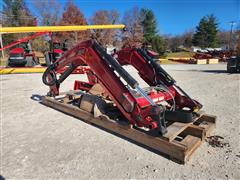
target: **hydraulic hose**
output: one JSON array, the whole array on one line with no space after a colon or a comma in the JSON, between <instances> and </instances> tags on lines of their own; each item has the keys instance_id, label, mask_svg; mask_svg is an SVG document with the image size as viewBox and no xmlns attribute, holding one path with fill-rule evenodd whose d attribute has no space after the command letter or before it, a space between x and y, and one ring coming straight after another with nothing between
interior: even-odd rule
<instances>
[{"instance_id":1,"label":"hydraulic hose","mask_svg":"<svg viewBox=\"0 0 240 180\"><path fill-rule=\"evenodd\" d=\"M60 84L75 70L76 66L71 63L68 68L59 78L60 79L57 79L56 72L55 73L55 68L54 64L50 65L46 70L43 75L42 80L44 84L48 86L52 86L56 84ZM48 79L48 75L50 75L52 79L49 83Z\"/></svg>"},{"instance_id":2,"label":"hydraulic hose","mask_svg":"<svg viewBox=\"0 0 240 180\"><path fill-rule=\"evenodd\" d=\"M46 70L43 74L42 79L43 83L48 86L52 86L56 84L57 84L57 78L56 73L54 69L54 65L52 63ZM52 79L51 81L48 81L48 75L50 75Z\"/></svg>"},{"instance_id":3,"label":"hydraulic hose","mask_svg":"<svg viewBox=\"0 0 240 180\"><path fill-rule=\"evenodd\" d=\"M58 80L58 82L59 84L63 82L76 68L76 66L75 65L71 63L66 71L62 74L61 75Z\"/></svg>"},{"instance_id":4,"label":"hydraulic hose","mask_svg":"<svg viewBox=\"0 0 240 180\"><path fill-rule=\"evenodd\" d=\"M138 48L137 51L138 53L142 55L142 56L145 60L146 61L150 63L153 67L155 69L156 73L161 74L163 77L164 75L165 80L172 85L176 82L161 66L147 54L146 50Z\"/></svg>"}]
</instances>

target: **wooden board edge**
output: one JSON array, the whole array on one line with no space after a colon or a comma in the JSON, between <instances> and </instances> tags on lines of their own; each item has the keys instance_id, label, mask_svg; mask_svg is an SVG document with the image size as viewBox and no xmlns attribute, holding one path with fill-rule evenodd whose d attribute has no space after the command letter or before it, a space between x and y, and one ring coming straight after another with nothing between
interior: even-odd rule
<instances>
[{"instance_id":1,"label":"wooden board edge","mask_svg":"<svg viewBox=\"0 0 240 180\"><path fill-rule=\"evenodd\" d=\"M191 135L187 135L187 137L181 142L186 145L187 145L188 149L185 153L185 160L183 161L187 162L185 161L189 161L189 160L192 155L198 148L202 143L204 141L202 140L198 137L193 136Z\"/></svg>"}]
</instances>

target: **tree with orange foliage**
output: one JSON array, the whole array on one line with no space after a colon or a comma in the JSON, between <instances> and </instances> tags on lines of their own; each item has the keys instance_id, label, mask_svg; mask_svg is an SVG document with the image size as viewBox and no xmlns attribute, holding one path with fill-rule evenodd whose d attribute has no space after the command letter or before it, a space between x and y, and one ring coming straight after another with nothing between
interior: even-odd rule
<instances>
[{"instance_id":1,"label":"tree with orange foliage","mask_svg":"<svg viewBox=\"0 0 240 180\"><path fill-rule=\"evenodd\" d=\"M84 16L84 15L76 5L71 1L70 0L67 4L66 10L63 12L62 17L60 21L60 25L87 25L87 22ZM62 40L67 39L70 46L74 45L81 41L88 39L90 36L90 32L88 31L81 31L79 32L62 32L60 35L60 36Z\"/></svg>"}]
</instances>

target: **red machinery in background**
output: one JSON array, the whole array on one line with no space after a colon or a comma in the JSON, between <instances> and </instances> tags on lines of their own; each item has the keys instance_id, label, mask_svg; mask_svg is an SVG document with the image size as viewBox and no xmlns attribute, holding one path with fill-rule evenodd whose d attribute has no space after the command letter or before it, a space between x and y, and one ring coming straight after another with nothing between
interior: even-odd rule
<instances>
[{"instance_id":1,"label":"red machinery in background","mask_svg":"<svg viewBox=\"0 0 240 180\"><path fill-rule=\"evenodd\" d=\"M47 66L58 59L63 56L64 52L64 51L68 50L59 42L51 37L53 36L51 32L39 32L29 37L21 39L8 45L4 47L0 48L0 50L4 50L12 47L17 46L17 47L11 50L9 55L8 66L14 67L17 66L24 66L31 67L35 65L39 64L39 61L31 47L29 40L30 42L30 40L43 35L49 34L50 51L46 52L45 57L45 63ZM27 58L27 57L31 57L32 58Z\"/></svg>"},{"instance_id":2,"label":"red machinery in background","mask_svg":"<svg viewBox=\"0 0 240 180\"><path fill-rule=\"evenodd\" d=\"M28 49L28 43L30 42L21 42L19 46L11 50L10 51L9 56L8 63L7 65L11 67L22 66L32 67L33 66L39 64L39 61L34 52L32 49Z\"/></svg>"},{"instance_id":3,"label":"red machinery in background","mask_svg":"<svg viewBox=\"0 0 240 180\"><path fill-rule=\"evenodd\" d=\"M47 33L48 32L39 32L29 37L21 39L11 44L4 47L0 48L1 51L12 47L17 46L17 47L11 50L10 51L8 62L8 66L33 66L39 63L37 58L34 52L32 51L31 46L29 48L28 46L30 42L28 41L42 35L43 35ZM27 58L27 57L31 57L32 58Z\"/></svg>"},{"instance_id":4,"label":"red machinery in background","mask_svg":"<svg viewBox=\"0 0 240 180\"><path fill-rule=\"evenodd\" d=\"M49 40L50 47L49 49L51 50L45 53L45 57L46 65L48 66L53 63L58 59L62 57L64 53L63 49L62 51L61 43L59 41L55 40L53 42L52 37L50 41Z\"/></svg>"},{"instance_id":5,"label":"red machinery in background","mask_svg":"<svg viewBox=\"0 0 240 180\"><path fill-rule=\"evenodd\" d=\"M79 89L84 90L85 94L97 83L99 83L107 96L100 98L111 100L121 112L123 116L135 126L148 128L159 133L161 135L166 134L166 121L172 121L189 122L193 121L195 112L203 106L195 100L191 99L181 88L177 86L175 81L167 72L163 70L159 64L150 57L145 49L139 49L131 48L123 49L118 52L118 60L114 59L111 55L107 54L103 47L98 44L95 40L87 40L89 41L82 42L69 51L62 57L49 66L43 75L43 83L51 87L48 96L55 96L59 95L60 84L79 66L87 64L90 68L87 72L89 82L75 81L75 89ZM140 76L149 86L146 90L140 88L138 82L121 66L126 64L130 64L136 68ZM57 78L57 72L67 65L69 67Z\"/></svg>"}]
</instances>

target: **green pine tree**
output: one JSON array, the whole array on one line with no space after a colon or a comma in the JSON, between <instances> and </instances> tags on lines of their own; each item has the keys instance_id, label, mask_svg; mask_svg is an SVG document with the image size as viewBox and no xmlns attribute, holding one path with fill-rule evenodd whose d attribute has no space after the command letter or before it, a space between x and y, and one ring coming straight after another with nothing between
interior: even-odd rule
<instances>
[{"instance_id":1,"label":"green pine tree","mask_svg":"<svg viewBox=\"0 0 240 180\"><path fill-rule=\"evenodd\" d=\"M166 48L165 43L161 36L158 34L157 25L157 21L154 14L152 10L148 9L142 9L141 12L142 21L142 25L144 36L144 43L151 45L152 49L153 50L159 53L159 54L163 54Z\"/></svg>"},{"instance_id":2,"label":"green pine tree","mask_svg":"<svg viewBox=\"0 0 240 180\"><path fill-rule=\"evenodd\" d=\"M3 17L2 26L7 27L11 27L30 26L34 26L34 18L31 14L24 1L25 0L3 0L3 12L2 10ZM4 45L6 45L17 40L19 38L21 38L27 34L5 34L4 33L3 38Z\"/></svg>"},{"instance_id":3,"label":"green pine tree","mask_svg":"<svg viewBox=\"0 0 240 180\"><path fill-rule=\"evenodd\" d=\"M152 43L152 50L156 52L157 52L162 55L162 53L163 55L166 49L166 45L164 41L161 36L157 35L153 37L152 40L151 45Z\"/></svg>"},{"instance_id":4,"label":"green pine tree","mask_svg":"<svg viewBox=\"0 0 240 180\"><path fill-rule=\"evenodd\" d=\"M4 25L11 26L29 26L29 25L33 26L34 24L34 18L31 14L24 1L25 0L3 0L3 7L4 21Z\"/></svg>"},{"instance_id":5,"label":"green pine tree","mask_svg":"<svg viewBox=\"0 0 240 180\"><path fill-rule=\"evenodd\" d=\"M208 20L207 33L208 31L207 38L208 47L218 47L219 43L218 30L218 25L216 17L214 15L210 15L209 17L208 15Z\"/></svg>"},{"instance_id":6,"label":"green pine tree","mask_svg":"<svg viewBox=\"0 0 240 180\"><path fill-rule=\"evenodd\" d=\"M143 30L144 34L144 38L145 42L150 42L154 36L156 36L158 31L157 30L157 23L156 19L152 10L146 9L142 9L141 12L143 20L142 21Z\"/></svg>"},{"instance_id":7,"label":"green pine tree","mask_svg":"<svg viewBox=\"0 0 240 180\"><path fill-rule=\"evenodd\" d=\"M218 46L219 45L218 36L218 25L216 17L213 15L208 15L210 16L206 16L201 19L198 26L196 27L196 31L194 35L193 34L193 39L192 41L195 46L198 46L202 48L213 47L213 48Z\"/></svg>"}]
</instances>

